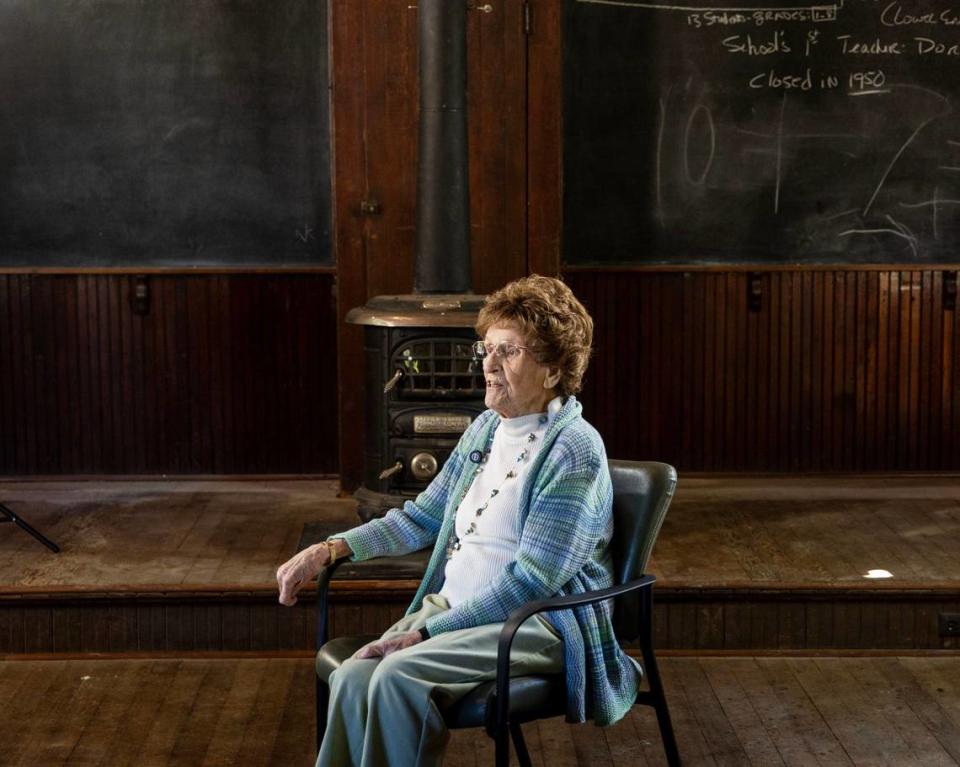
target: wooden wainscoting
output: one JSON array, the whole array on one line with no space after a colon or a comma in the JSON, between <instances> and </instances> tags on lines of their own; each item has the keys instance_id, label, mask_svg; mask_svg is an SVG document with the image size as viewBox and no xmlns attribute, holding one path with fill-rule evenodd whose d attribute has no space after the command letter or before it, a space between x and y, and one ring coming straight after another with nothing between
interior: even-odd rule
<instances>
[{"instance_id":1,"label":"wooden wainscoting","mask_svg":"<svg viewBox=\"0 0 960 767\"><path fill-rule=\"evenodd\" d=\"M585 413L604 436L609 454L620 458L658 458L687 471L854 471L955 470L960 468L960 365L957 311L944 307L944 271L936 270L822 270L645 271L569 269L565 277L596 319L595 354L583 390ZM752 311L747 303L750 286L759 291L759 307Z\"/></svg>"},{"instance_id":2,"label":"wooden wainscoting","mask_svg":"<svg viewBox=\"0 0 960 767\"><path fill-rule=\"evenodd\" d=\"M337 472L336 320L333 273L220 273L192 275L161 273L146 275L146 314L138 314L132 301L138 275L113 272L96 274L0 274L0 475L323 473Z\"/></svg>"}]
</instances>

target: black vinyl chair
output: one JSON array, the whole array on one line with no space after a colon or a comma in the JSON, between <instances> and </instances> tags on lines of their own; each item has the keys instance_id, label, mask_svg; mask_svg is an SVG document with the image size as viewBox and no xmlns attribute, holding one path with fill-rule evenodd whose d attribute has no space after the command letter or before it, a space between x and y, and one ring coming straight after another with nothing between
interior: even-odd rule
<instances>
[{"instance_id":1,"label":"black vinyl chair","mask_svg":"<svg viewBox=\"0 0 960 767\"><path fill-rule=\"evenodd\" d=\"M607 589L527 603L509 615L498 640L497 679L482 684L443 713L448 728L485 727L488 735L495 740L496 767L509 766L509 744L512 737L520 764L528 767L531 763L519 724L565 714L566 689L563 675L509 677L509 655L515 633L525 620L540 612L556 610L614 598L614 629L619 642L639 640L648 689L639 692L635 703L654 707L669 766L681 763L653 647L652 634L652 588L656 578L643 574L674 492L677 474L672 466L663 463L610 460L609 465L613 486L614 535L611 543L615 585ZM325 733L329 695L327 681L334 670L360 647L379 636L374 634L343 637L328 641L327 612L327 590L336 565L323 571L318 578L317 673L317 739L318 749Z\"/></svg>"}]
</instances>

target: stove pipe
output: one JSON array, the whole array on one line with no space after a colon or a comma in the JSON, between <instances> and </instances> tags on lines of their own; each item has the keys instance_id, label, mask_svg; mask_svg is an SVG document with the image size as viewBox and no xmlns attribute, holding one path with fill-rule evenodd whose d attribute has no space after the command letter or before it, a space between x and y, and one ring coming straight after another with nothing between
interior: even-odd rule
<instances>
[{"instance_id":1,"label":"stove pipe","mask_svg":"<svg viewBox=\"0 0 960 767\"><path fill-rule=\"evenodd\" d=\"M466 44L467 0L417 0L420 91L414 293L471 293L471 266L469 248L469 185L467 141Z\"/></svg>"}]
</instances>

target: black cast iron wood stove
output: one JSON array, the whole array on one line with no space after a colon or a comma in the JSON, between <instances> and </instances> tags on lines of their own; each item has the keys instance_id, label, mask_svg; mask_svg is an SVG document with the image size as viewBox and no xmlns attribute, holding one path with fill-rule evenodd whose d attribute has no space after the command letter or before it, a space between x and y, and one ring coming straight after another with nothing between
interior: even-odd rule
<instances>
[{"instance_id":1,"label":"black cast iron wood stove","mask_svg":"<svg viewBox=\"0 0 960 767\"><path fill-rule=\"evenodd\" d=\"M347 322L364 325L366 419L363 486L355 493L363 520L381 514L420 492L435 477L465 428L482 411L485 388L481 367L474 361L471 346L476 339L473 327L484 297L471 294L466 99L466 0L421 0L417 3L420 93L417 189L417 215L414 294L376 297L347 313Z\"/></svg>"}]
</instances>

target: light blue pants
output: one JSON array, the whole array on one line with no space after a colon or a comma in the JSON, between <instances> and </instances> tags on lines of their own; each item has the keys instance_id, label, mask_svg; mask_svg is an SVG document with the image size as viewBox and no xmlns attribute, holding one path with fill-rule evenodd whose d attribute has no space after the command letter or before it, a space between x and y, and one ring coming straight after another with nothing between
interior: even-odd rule
<instances>
[{"instance_id":1,"label":"light blue pants","mask_svg":"<svg viewBox=\"0 0 960 767\"><path fill-rule=\"evenodd\" d=\"M470 691L475 685L495 678L497 643L502 623L443 633L381 659L347 660L330 678L330 701L326 734L317 760L317 767L414 767L440 764L449 735L440 712ZM563 666L563 643L547 621L535 615L517 631L511 655L511 675L534 673L561 673ZM398 621L385 634L411 631L423 626L429 617L450 609L444 597L428 595L419 611Z\"/></svg>"}]
</instances>

